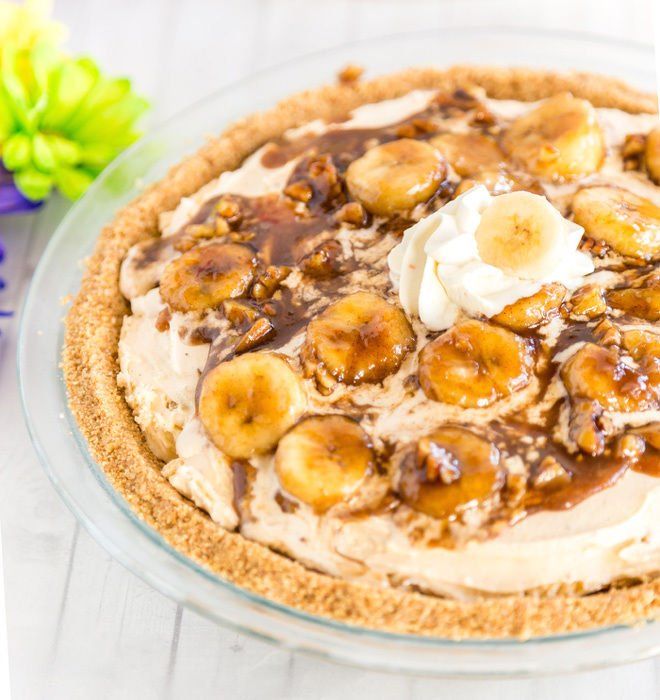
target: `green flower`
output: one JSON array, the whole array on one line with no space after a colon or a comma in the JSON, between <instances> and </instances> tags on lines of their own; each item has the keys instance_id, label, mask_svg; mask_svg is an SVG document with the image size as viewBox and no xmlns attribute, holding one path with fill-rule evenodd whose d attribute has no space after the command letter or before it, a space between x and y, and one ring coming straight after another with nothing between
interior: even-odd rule
<instances>
[{"instance_id":1,"label":"green flower","mask_svg":"<svg viewBox=\"0 0 660 700\"><path fill-rule=\"evenodd\" d=\"M83 193L103 168L140 135L134 124L149 106L146 101L132 92L130 81L123 78L110 78L103 76L95 62L89 58L71 58L64 55L50 43L40 42L26 49L8 40L0 46L0 153L4 167L13 172L16 186L27 198L36 201L44 199L55 186L68 199L76 199Z\"/></svg>"},{"instance_id":2,"label":"green flower","mask_svg":"<svg viewBox=\"0 0 660 700\"><path fill-rule=\"evenodd\" d=\"M10 41L20 49L29 49L41 42L47 42L53 46L58 45L66 38L67 30L63 25L50 19L50 15L52 4L51 0L27 0L21 5L5 0L0 0L0 47Z\"/></svg>"}]
</instances>

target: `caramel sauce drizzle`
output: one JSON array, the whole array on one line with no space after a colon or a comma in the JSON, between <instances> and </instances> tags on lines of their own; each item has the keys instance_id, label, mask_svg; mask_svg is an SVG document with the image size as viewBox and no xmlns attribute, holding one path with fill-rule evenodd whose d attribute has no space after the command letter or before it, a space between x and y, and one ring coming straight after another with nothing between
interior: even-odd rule
<instances>
[{"instance_id":1,"label":"caramel sauce drizzle","mask_svg":"<svg viewBox=\"0 0 660 700\"><path fill-rule=\"evenodd\" d=\"M351 201L341 177L348 165L372 146L404 137L423 139L443 131L442 119L471 112L471 126L475 129L491 129L495 123L487 111L469 94L459 91L452 95L439 97L427 109L395 124L380 128L332 129L320 135L306 135L293 140L282 139L262 154L262 166L276 169L296 158L300 158L282 194L253 197L222 195L205 203L191 222L171 237L155 240L143 250L138 266L158 260L166 248L175 247L183 238L189 225L214 225L220 216L219 205L229 199L239 213L229 224L231 240L243 243L258 253L263 266L287 266L302 269L314 282L328 305L340 295L344 275L351 269L352 261L333 261L326 274L315 275L311 261L317 252L321 263L325 261L323 245L331 247L343 213ZM632 457L619 454L611 443L602 455L590 456L578 451L573 453L551 438L558 419L562 399L548 410L541 424L492 422L484 431L504 454L521 456L530 469L527 486L517 510L528 514L541 510L566 510L615 483L629 469L660 478L660 447L649 438L642 454ZM295 302L291 290L280 285L273 294L264 299L242 300L272 324L273 332L257 347L275 349L284 345L305 327L311 317L309 307ZM208 360L198 384L198 395L205 376L217 364L234 356L236 341L248 328L239 323L235 333L220 337L216 328L201 326L194 331L192 341L212 343ZM593 324L572 322L561 333L551 350L554 355L578 342L599 343ZM553 459L565 470L566 478L553 484L535 485L541 465ZM239 504L247 490L249 466L237 461L234 466L236 500ZM548 360L540 373L539 401L557 372L557 365ZM431 210L439 207L451 197L454 187L446 183L426 206ZM379 231L402 230L412 222L395 218L379 222ZM520 334L531 339L537 349L544 346L544 337L532 328ZM369 221L366 216L355 225L363 226ZM396 501L396 496L390 495L388 504Z\"/></svg>"}]
</instances>

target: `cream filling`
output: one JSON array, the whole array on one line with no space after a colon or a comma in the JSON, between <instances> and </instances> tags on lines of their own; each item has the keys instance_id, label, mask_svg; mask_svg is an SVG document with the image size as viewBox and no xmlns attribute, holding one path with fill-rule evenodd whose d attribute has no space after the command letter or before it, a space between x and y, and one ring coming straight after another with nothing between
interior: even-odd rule
<instances>
[{"instance_id":1,"label":"cream filling","mask_svg":"<svg viewBox=\"0 0 660 700\"><path fill-rule=\"evenodd\" d=\"M413 585L437 594L467 599L478 594L502 595L540 589L552 589L579 583L587 590L595 590L615 579L654 573L660 568L660 491L656 479L629 471L612 487L594 495L568 511L540 512L526 518L497 537L482 542L472 541L457 549L415 546L389 517L376 515L353 521L335 517L320 518L302 504L294 514L282 512L274 499L278 485L271 462L259 464L252 505L259 517L244 522L241 532L246 536L281 550L315 568L346 578L386 582L393 574L397 582Z\"/></svg>"},{"instance_id":2,"label":"cream filling","mask_svg":"<svg viewBox=\"0 0 660 700\"><path fill-rule=\"evenodd\" d=\"M302 503L294 512L284 514L274 498L279 488L270 457L254 461L257 471L250 517L241 524L241 532L247 537L284 550L303 563L338 576L384 583L409 583L440 594L458 597L519 592L581 582L588 591L623 576L639 576L660 570L660 480L632 472L626 473L616 484L567 511L536 513L485 542L471 542L458 549L416 547L389 517L378 515L349 522L330 515L319 517ZM174 487L227 529L239 524L233 505L233 488L230 462L211 444L194 413L194 396L198 378L208 353L208 345L190 346L183 341L180 331L186 319L183 314L173 314L169 331L157 332L154 321L164 306L157 290L147 291L157 283L160 271L137 271L126 263L122 273L122 291L132 300L133 314L124 320L119 347L120 371L118 381L153 452L167 463L163 471ZM173 233L194 216L204 201L224 192L247 195L281 191L294 165L289 163L279 169L265 169L256 153L236 171L222 175L162 218L164 236ZM379 436L399 435L404 418L412 421L405 431L411 438L423 429L428 417L417 397L405 400L399 376L415 367L412 357L397 375L385 381L385 390L365 386L355 397L359 401L394 399L397 406L370 426ZM405 97L359 108L350 120L337 125L312 124L313 130L381 125L399 120L425 107L431 93L413 93ZM658 118L599 109L598 114L610 149L623 141L624 134L648 131ZM658 202L658 191L636 173L622 173L619 157L611 152L603 168L592 180L615 181ZM533 106L520 103L488 100L491 111L509 119ZM570 191L565 187L549 188L551 200L561 209ZM638 424L658 419L658 415L621 416ZM295 337L284 350L295 356L303 337ZM510 410L523 396L522 392L511 397ZM449 419L452 407L443 407ZM422 343L423 330L415 329ZM351 233L359 241L361 231Z\"/></svg>"},{"instance_id":3,"label":"cream filling","mask_svg":"<svg viewBox=\"0 0 660 700\"><path fill-rule=\"evenodd\" d=\"M176 457L175 439L194 414L194 396L199 375L208 355L208 345L186 345L181 339L179 331L183 326L185 320L182 314L173 314L168 331L158 332L155 323L159 314L165 307L158 290L154 289L143 296L135 298L132 303L133 314L124 318L118 348L120 371L118 375L118 385L124 389L127 402L133 409L135 419L144 433L150 448L156 456L165 461Z\"/></svg>"},{"instance_id":4,"label":"cream filling","mask_svg":"<svg viewBox=\"0 0 660 700\"><path fill-rule=\"evenodd\" d=\"M238 526L239 520L233 504L234 487L231 465L227 457L210 442L198 418L191 418L176 438L176 450L178 457L167 463L163 469L163 473L177 490L207 512L215 522L230 530Z\"/></svg>"}]
</instances>

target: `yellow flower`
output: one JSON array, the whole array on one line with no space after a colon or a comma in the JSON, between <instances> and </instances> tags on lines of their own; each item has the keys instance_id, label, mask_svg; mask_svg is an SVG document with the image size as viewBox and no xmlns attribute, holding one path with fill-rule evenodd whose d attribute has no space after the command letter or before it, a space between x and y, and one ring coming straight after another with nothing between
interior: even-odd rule
<instances>
[{"instance_id":1,"label":"yellow flower","mask_svg":"<svg viewBox=\"0 0 660 700\"><path fill-rule=\"evenodd\" d=\"M52 45L58 45L66 39L67 31L63 25L50 19L52 4L51 0L27 0L22 4L18 4L4 0L0 0L0 47L10 42L18 49L32 49L38 42L46 42Z\"/></svg>"}]
</instances>

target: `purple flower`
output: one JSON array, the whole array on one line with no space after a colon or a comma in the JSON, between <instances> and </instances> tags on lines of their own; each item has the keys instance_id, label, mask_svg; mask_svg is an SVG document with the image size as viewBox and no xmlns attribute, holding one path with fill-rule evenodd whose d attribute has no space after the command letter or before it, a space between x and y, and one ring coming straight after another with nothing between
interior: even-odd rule
<instances>
[{"instance_id":1,"label":"purple flower","mask_svg":"<svg viewBox=\"0 0 660 700\"><path fill-rule=\"evenodd\" d=\"M0 238L0 263L4 262L5 254L5 249L2 241ZM12 311L5 311L0 308L0 317L7 317L12 315ZM5 288L5 283L4 279L0 276L0 291Z\"/></svg>"},{"instance_id":2,"label":"purple flower","mask_svg":"<svg viewBox=\"0 0 660 700\"><path fill-rule=\"evenodd\" d=\"M0 163L0 215L15 214L29 212L41 206L42 202L33 202L24 197L18 190L15 185L12 173L7 170ZM5 255L5 249L2 241L0 238L0 264L4 261ZM0 318L12 316L13 312L8 310L4 310L0 308ZM6 283L0 274L0 291L4 290Z\"/></svg>"},{"instance_id":3,"label":"purple flower","mask_svg":"<svg viewBox=\"0 0 660 700\"><path fill-rule=\"evenodd\" d=\"M15 186L12 174L0 164L0 215L7 214L12 214L31 211L40 206L43 202L33 202L24 197Z\"/></svg>"}]
</instances>

